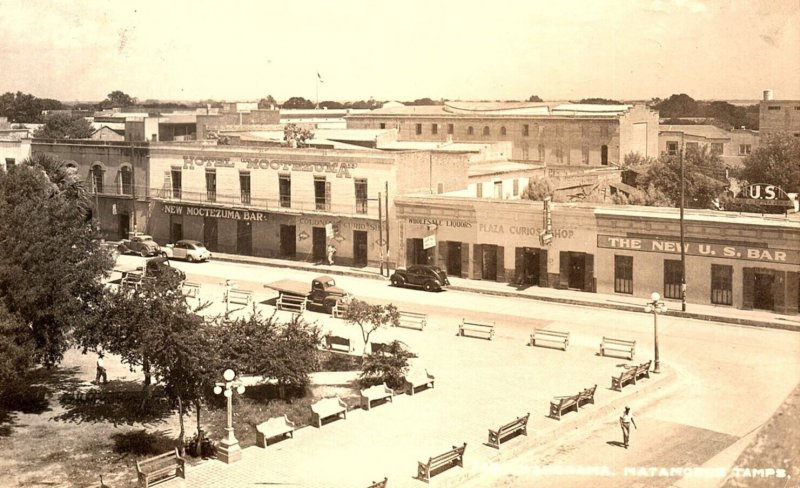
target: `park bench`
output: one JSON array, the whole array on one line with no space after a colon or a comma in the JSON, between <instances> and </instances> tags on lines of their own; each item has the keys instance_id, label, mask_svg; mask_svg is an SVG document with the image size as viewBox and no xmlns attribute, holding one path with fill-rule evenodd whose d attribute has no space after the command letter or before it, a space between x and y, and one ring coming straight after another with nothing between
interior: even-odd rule
<instances>
[{"instance_id":1,"label":"park bench","mask_svg":"<svg viewBox=\"0 0 800 488\"><path fill-rule=\"evenodd\" d=\"M491 340L494 335L494 324L486 324L474 322L469 322L462 318L462 322L459 326L459 331L458 335L463 336L469 336Z\"/></svg>"},{"instance_id":2,"label":"park bench","mask_svg":"<svg viewBox=\"0 0 800 488\"><path fill-rule=\"evenodd\" d=\"M608 351L619 353L623 353L625 356L629 356L629 359L633 359L635 351L635 341L631 341L606 337L604 336L600 345L600 356L606 356Z\"/></svg>"},{"instance_id":3,"label":"park bench","mask_svg":"<svg viewBox=\"0 0 800 488\"><path fill-rule=\"evenodd\" d=\"M281 294L276 303L277 310L291 311L297 313L302 313L306 310L307 304L307 298L301 296L285 294Z\"/></svg>"},{"instance_id":4,"label":"park bench","mask_svg":"<svg viewBox=\"0 0 800 488\"><path fill-rule=\"evenodd\" d=\"M195 299L200 300L200 283L187 281L182 282L182 292L184 296L187 300L191 299Z\"/></svg>"},{"instance_id":5,"label":"park bench","mask_svg":"<svg viewBox=\"0 0 800 488\"><path fill-rule=\"evenodd\" d=\"M540 346L540 342L553 343L558 344L560 348L566 351L568 346L570 333L543 329L534 329L534 333L530 337L531 342L530 343L531 346Z\"/></svg>"},{"instance_id":6,"label":"park bench","mask_svg":"<svg viewBox=\"0 0 800 488\"><path fill-rule=\"evenodd\" d=\"M367 488L386 488L388 480L388 477L385 477L382 481L372 482L372 484Z\"/></svg>"},{"instance_id":7,"label":"park bench","mask_svg":"<svg viewBox=\"0 0 800 488\"><path fill-rule=\"evenodd\" d=\"M122 288L131 288L135 289L142 284L143 276L141 273L135 272L128 272L123 275L120 284Z\"/></svg>"},{"instance_id":8,"label":"park bench","mask_svg":"<svg viewBox=\"0 0 800 488\"><path fill-rule=\"evenodd\" d=\"M578 410L578 401L580 397L580 392L579 394L570 396L555 397L554 400L550 402L550 417L560 420L561 416L566 412L573 409L577 412Z\"/></svg>"},{"instance_id":9,"label":"park bench","mask_svg":"<svg viewBox=\"0 0 800 488\"><path fill-rule=\"evenodd\" d=\"M515 434L522 434L527 436L527 424L530 414L528 413L522 417L518 417L514 420L502 426L495 430L489 429L488 434L488 444L499 449L502 441Z\"/></svg>"},{"instance_id":10,"label":"park bench","mask_svg":"<svg viewBox=\"0 0 800 488\"><path fill-rule=\"evenodd\" d=\"M405 378L405 382L404 386L410 395L414 395L416 388L424 386L434 387L434 375L429 374L427 370L412 370Z\"/></svg>"},{"instance_id":11,"label":"park bench","mask_svg":"<svg viewBox=\"0 0 800 488\"><path fill-rule=\"evenodd\" d=\"M650 368L653 360L650 360L645 363L643 363L637 366L635 376L637 380L643 378L649 378Z\"/></svg>"},{"instance_id":12,"label":"park bench","mask_svg":"<svg viewBox=\"0 0 800 488\"><path fill-rule=\"evenodd\" d=\"M617 377L612 376L612 389L619 391L627 384L631 383L635 385L638 379L640 379L644 377L649 378L649 371L652 360L637 366L632 366L627 368Z\"/></svg>"},{"instance_id":13,"label":"park bench","mask_svg":"<svg viewBox=\"0 0 800 488\"><path fill-rule=\"evenodd\" d=\"M322 420L331 417L340 417L346 419L347 407L345 403L337 396L333 397L322 399L311 405L312 415L312 420L319 429L322 425Z\"/></svg>"},{"instance_id":14,"label":"park bench","mask_svg":"<svg viewBox=\"0 0 800 488\"><path fill-rule=\"evenodd\" d=\"M260 424L256 425L257 443L258 447L266 448L268 440L278 437L286 438L287 437L293 437L295 426L294 422L290 421L286 415L274 417Z\"/></svg>"},{"instance_id":15,"label":"park bench","mask_svg":"<svg viewBox=\"0 0 800 488\"><path fill-rule=\"evenodd\" d=\"M577 406L580 407L584 405L589 403L594 404L594 397L597 387L596 383L593 387L584 389L583 391L578 394Z\"/></svg>"},{"instance_id":16,"label":"park bench","mask_svg":"<svg viewBox=\"0 0 800 488\"><path fill-rule=\"evenodd\" d=\"M326 348L333 351L348 353L354 351L354 347L352 347L350 338L339 336L332 335L330 333L324 336Z\"/></svg>"},{"instance_id":17,"label":"park bench","mask_svg":"<svg viewBox=\"0 0 800 488\"><path fill-rule=\"evenodd\" d=\"M457 465L463 467L463 457L466 446L466 442L460 447L454 446L446 452L437 456L430 457L427 463L422 462L418 462L418 473L417 478L426 482L430 482L431 476Z\"/></svg>"},{"instance_id":18,"label":"park bench","mask_svg":"<svg viewBox=\"0 0 800 488\"><path fill-rule=\"evenodd\" d=\"M372 354L378 354L388 350L389 349L389 345L388 343L376 342L371 342L370 345L370 349Z\"/></svg>"},{"instance_id":19,"label":"park bench","mask_svg":"<svg viewBox=\"0 0 800 488\"><path fill-rule=\"evenodd\" d=\"M227 300L229 305L233 304L247 306L252 303L253 299L253 292L249 290L237 289L230 289L227 294Z\"/></svg>"},{"instance_id":20,"label":"park bench","mask_svg":"<svg viewBox=\"0 0 800 488\"><path fill-rule=\"evenodd\" d=\"M412 312L400 311L399 314L398 327L408 328L422 331L427 324L427 314Z\"/></svg>"},{"instance_id":21,"label":"park bench","mask_svg":"<svg viewBox=\"0 0 800 488\"><path fill-rule=\"evenodd\" d=\"M334 318L343 318L349 306L349 302L341 301L341 300L336 302L336 304L332 307L331 312L331 316Z\"/></svg>"},{"instance_id":22,"label":"park bench","mask_svg":"<svg viewBox=\"0 0 800 488\"><path fill-rule=\"evenodd\" d=\"M158 481L168 478L180 477L185 479L185 460L179 455L177 447L175 449L163 454L136 462L136 467L139 485L144 488L147 488L151 482Z\"/></svg>"},{"instance_id":23,"label":"park bench","mask_svg":"<svg viewBox=\"0 0 800 488\"><path fill-rule=\"evenodd\" d=\"M360 391L360 403L363 410L370 410L372 401L387 399L391 402L393 401L394 392L384 382L383 384L377 385L361 390Z\"/></svg>"}]
</instances>

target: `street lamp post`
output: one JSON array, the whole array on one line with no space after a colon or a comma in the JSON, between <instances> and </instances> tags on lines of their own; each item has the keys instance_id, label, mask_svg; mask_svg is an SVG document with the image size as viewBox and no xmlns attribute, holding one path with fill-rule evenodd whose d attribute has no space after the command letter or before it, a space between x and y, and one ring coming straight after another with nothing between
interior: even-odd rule
<instances>
[{"instance_id":1,"label":"street lamp post","mask_svg":"<svg viewBox=\"0 0 800 488\"><path fill-rule=\"evenodd\" d=\"M654 321L654 361L655 363L653 373L660 373L659 347L658 344L658 314L666 312L667 308L666 304L660 300L660 296L658 292L653 292L651 296L651 301L645 305L644 310L647 313L652 313Z\"/></svg>"},{"instance_id":2,"label":"street lamp post","mask_svg":"<svg viewBox=\"0 0 800 488\"><path fill-rule=\"evenodd\" d=\"M232 422L232 397L234 389L240 395L244 393L245 389L241 382L235 379L235 372L231 369L226 369L223 375L225 382L217 383L214 389L214 394L223 394L227 399L227 426L226 428L227 436L220 441L220 446L218 450L218 458L222 461L229 464L241 459L241 449L237 439L235 437Z\"/></svg>"}]
</instances>

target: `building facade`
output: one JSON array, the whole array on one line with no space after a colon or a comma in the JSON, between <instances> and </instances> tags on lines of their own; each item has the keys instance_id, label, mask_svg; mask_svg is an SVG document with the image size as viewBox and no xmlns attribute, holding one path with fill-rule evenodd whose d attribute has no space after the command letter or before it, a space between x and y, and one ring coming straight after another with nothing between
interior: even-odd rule
<instances>
[{"instance_id":1,"label":"building facade","mask_svg":"<svg viewBox=\"0 0 800 488\"><path fill-rule=\"evenodd\" d=\"M738 167L749 154L757 148L760 140L758 131L743 129L736 129L729 131L724 130L712 125L661 125L659 131L659 153L675 156L682 150L707 148L711 153L717 155L727 167Z\"/></svg>"},{"instance_id":2,"label":"building facade","mask_svg":"<svg viewBox=\"0 0 800 488\"><path fill-rule=\"evenodd\" d=\"M397 128L400 141L451 141L460 142L507 141L512 143L511 159L553 165L578 166L603 166L621 162L626 154L637 152L645 156L658 157L658 113L644 106L616 105L612 106L567 104L550 107L539 104L460 104L453 102L444 105L393 107L347 116L348 128L384 129Z\"/></svg>"},{"instance_id":3,"label":"building facade","mask_svg":"<svg viewBox=\"0 0 800 488\"><path fill-rule=\"evenodd\" d=\"M800 137L800 100L774 100L772 90L765 90L763 98L759 105L759 130L763 137L767 137L771 135L780 133L789 134L795 137Z\"/></svg>"}]
</instances>

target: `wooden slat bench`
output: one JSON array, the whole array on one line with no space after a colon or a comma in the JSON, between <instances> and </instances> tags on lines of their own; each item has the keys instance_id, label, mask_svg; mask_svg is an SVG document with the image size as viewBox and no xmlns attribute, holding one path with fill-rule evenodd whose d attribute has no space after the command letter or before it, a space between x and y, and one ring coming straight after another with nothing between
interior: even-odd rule
<instances>
[{"instance_id":1,"label":"wooden slat bench","mask_svg":"<svg viewBox=\"0 0 800 488\"><path fill-rule=\"evenodd\" d=\"M577 406L580 407L584 405L589 403L594 404L594 397L597 387L596 383L593 387L585 389L578 394Z\"/></svg>"},{"instance_id":2,"label":"wooden slat bench","mask_svg":"<svg viewBox=\"0 0 800 488\"><path fill-rule=\"evenodd\" d=\"M354 347L351 345L351 341L348 337L337 336L330 334L324 336L326 348L330 350L340 352L349 353L354 351Z\"/></svg>"},{"instance_id":3,"label":"wooden slat bench","mask_svg":"<svg viewBox=\"0 0 800 488\"><path fill-rule=\"evenodd\" d=\"M180 456L177 447L173 450L163 454L136 462L136 467L139 486L147 488L150 483L168 478L180 477L185 479L185 460Z\"/></svg>"},{"instance_id":4,"label":"wooden slat bench","mask_svg":"<svg viewBox=\"0 0 800 488\"><path fill-rule=\"evenodd\" d=\"M182 293L186 299L196 299L199 303L200 297L200 283L187 281L182 282Z\"/></svg>"},{"instance_id":5,"label":"wooden slat bench","mask_svg":"<svg viewBox=\"0 0 800 488\"><path fill-rule=\"evenodd\" d=\"M474 322L469 322L462 318L462 322L459 326L459 331L458 335L463 336L469 336L491 340L494 335L494 324L486 324Z\"/></svg>"},{"instance_id":6,"label":"wooden slat bench","mask_svg":"<svg viewBox=\"0 0 800 488\"><path fill-rule=\"evenodd\" d=\"M388 477L385 477L383 480L375 482L371 482L373 483L366 488L386 488L388 480Z\"/></svg>"},{"instance_id":7,"label":"wooden slat bench","mask_svg":"<svg viewBox=\"0 0 800 488\"><path fill-rule=\"evenodd\" d=\"M307 302L307 298L300 296L281 293L276 303L277 310L289 311L297 313L302 313L306 310Z\"/></svg>"},{"instance_id":8,"label":"wooden slat bench","mask_svg":"<svg viewBox=\"0 0 800 488\"><path fill-rule=\"evenodd\" d=\"M608 351L619 353L622 353L627 356L632 360L635 353L635 341L631 341L606 337L604 336L600 345L600 356L607 356Z\"/></svg>"},{"instance_id":9,"label":"wooden slat bench","mask_svg":"<svg viewBox=\"0 0 800 488\"><path fill-rule=\"evenodd\" d=\"M143 275L140 273L125 273L120 282L120 286L123 288L131 288L135 289L142 284L143 279Z\"/></svg>"},{"instance_id":10,"label":"wooden slat bench","mask_svg":"<svg viewBox=\"0 0 800 488\"><path fill-rule=\"evenodd\" d=\"M257 443L258 447L266 448L268 440L278 437L287 438L293 438L293 433L295 429L295 424L285 415L277 417L274 417L260 424L256 425Z\"/></svg>"},{"instance_id":11,"label":"wooden slat bench","mask_svg":"<svg viewBox=\"0 0 800 488\"><path fill-rule=\"evenodd\" d=\"M422 462L418 462L418 471L417 478L426 482L430 481L431 476L457 465L463 467L463 457L467 443L466 442L460 447L454 446L446 452L437 456L431 457L426 463Z\"/></svg>"},{"instance_id":12,"label":"wooden slat bench","mask_svg":"<svg viewBox=\"0 0 800 488\"><path fill-rule=\"evenodd\" d=\"M499 449L502 441L508 438L512 435L517 434L527 435L527 424L530 414L528 413L522 417L518 417L514 420L502 426L495 430L489 429L488 434L488 444Z\"/></svg>"},{"instance_id":13,"label":"wooden slat bench","mask_svg":"<svg viewBox=\"0 0 800 488\"><path fill-rule=\"evenodd\" d=\"M427 314L413 312L399 311L399 321L397 325L399 327L408 328L422 331L427 326Z\"/></svg>"},{"instance_id":14,"label":"wooden slat bench","mask_svg":"<svg viewBox=\"0 0 800 488\"><path fill-rule=\"evenodd\" d=\"M410 395L415 395L415 389L423 386L434 387L434 376L430 374L427 370L415 370L410 372L405 378L405 388Z\"/></svg>"},{"instance_id":15,"label":"wooden slat bench","mask_svg":"<svg viewBox=\"0 0 800 488\"><path fill-rule=\"evenodd\" d=\"M636 366L632 366L627 368L617 377L612 376L612 389L619 391L621 391L624 386L631 383L635 385L638 379L645 378L643 377L649 378L649 370L651 365L651 361Z\"/></svg>"},{"instance_id":16,"label":"wooden slat bench","mask_svg":"<svg viewBox=\"0 0 800 488\"><path fill-rule=\"evenodd\" d=\"M530 337L530 346L541 346L541 342L550 343L556 343L562 350L566 351L568 346L570 333L543 329L534 329L534 333Z\"/></svg>"},{"instance_id":17,"label":"wooden slat bench","mask_svg":"<svg viewBox=\"0 0 800 488\"><path fill-rule=\"evenodd\" d=\"M561 416L566 412L573 410L578 411L578 401L580 394L571 396L557 397L552 401L550 403L550 417L560 420Z\"/></svg>"},{"instance_id":18,"label":"wooden slat bench","mask_svg":"<svg viewBox=\"0 0 800 488\"><path fill-rule=\"evenodd\" d=\"M376 342L371 342L370 345L370 349L372 354L378 354L383 352L389 349L389 345L388 343Z\"/></svg>"},{"instance_id":19,"label":"wooden slat bench","mask_svg":"<svg viewBox=\"0 0 800 488\"><path fill-rule=\"evenodd\" d=\"M253 292L249 290L237 289L232 289L228 291L227 297L229 305L233 304L247 306L251 304L253 300Z\"/></svg>"},{"instance_id":20,"label":"wooden slat bench","mask_svg":"<svg viewBox=\"0 0 800 488\"><path fill-rule=\"evenodd\" d=\"M325 398L318 401L310 406L312 413L312 420L319 429L322 425L322 420L331 417L340 417L346 419L347 407L345 403L337 396L335 397Z\"/></svg>"},{"instance_id":21,"label":"wooden slat bench","mask_svg":"<svg viewBox=\"0 0 800 488\"><path fill-rule=\"evenodd\" d=\"M384 382L383 384L377 385L361 390L360 391L360 404L362 409L366 410L370 410L372 401L387 399L389 402L393 402L394 391L388 387Z\"/></svg>"},{"instance_id":22,"label":"wooden slat bench","mask_svg":"<svg viewBox=\"0 0 800 488\"><path fill-rule=\"evenodd\" d=\"M636 374L635 372L636 379L649 378L650 368L653 360L650 360L645 363L640 364L636 369Z\"/></svg>"},{"instance_id":23,"label":"wooden slat bench","mask_svg":"<svg viewBox=\"0 0 800 488\"><path fill-rule=\"evenodd\" d=\"M337 303L332 307L331 312L331 316L335 318L343 318L349 306L349 302L337 301Z\"/></svg>"}]
</instances>

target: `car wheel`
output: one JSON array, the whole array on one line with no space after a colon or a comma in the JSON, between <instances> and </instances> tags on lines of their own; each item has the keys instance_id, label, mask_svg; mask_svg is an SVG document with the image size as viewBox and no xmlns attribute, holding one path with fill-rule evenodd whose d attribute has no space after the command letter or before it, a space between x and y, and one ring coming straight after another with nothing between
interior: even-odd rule
<instances>
[{"instance_id":1,"label":"car wheel","mask_svg":"<svg viewBox=\"0 0 800 488\"><path fill-rule=\"evenodd\" d=\"M423 287L425 291L431 292L435 290L436 290L436 286L431 282L429 281L424 283Z\"/></svg>"},{"instance_id":2,"label":"car wheel","mask_svg":"<svg viewBox=\"0 0 800 488\"><path fill-rule=\"evenodd\" d=\"M161 255L164 258L168 258L168 256L166 252L161 252L160 256Z\"/></svg>"},{"instance_id":3,"label":"car wheel","mask_svg":"<svg viewBox=\"0 0 800 488\"><path fill-rule=\"evenodd\" d=\"M398 287L403 287L404 285L404 280L399 277L395 276L391 278L391 282L393 286Z\"/></svg>"},{"instance_id":4,"label":"car wheel","mask_svg":"<svg viewBox=\"0 0 800 488\"><path fill-rule=\"evenodd\" d=\"M195 262L195 258L191 255L187 255L187 261L191 262Z\"/></svg>"},{"instance_id":5,"label":"car wheel","mask_svg":"<svg viewBox=\"0 0 800 488\"><path fill-rule=\"evenodd\" d=\"M145 250L141 250L143 251L139 251L141 252L139 253L141 257L146 257L148 256L148 252Z\"/></svg>"}]
</instances>

